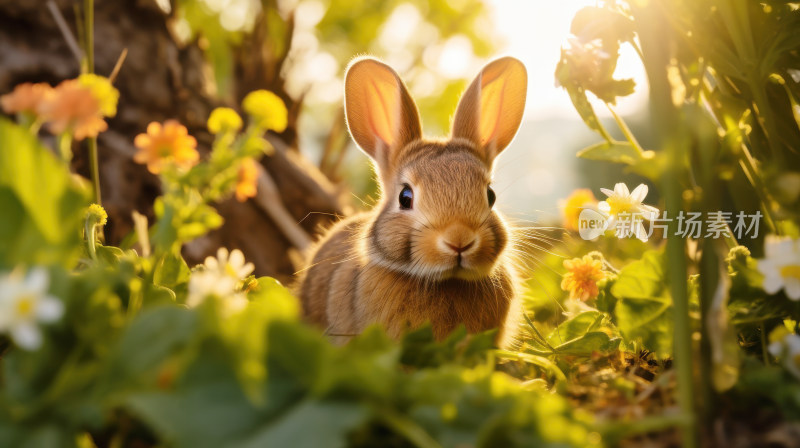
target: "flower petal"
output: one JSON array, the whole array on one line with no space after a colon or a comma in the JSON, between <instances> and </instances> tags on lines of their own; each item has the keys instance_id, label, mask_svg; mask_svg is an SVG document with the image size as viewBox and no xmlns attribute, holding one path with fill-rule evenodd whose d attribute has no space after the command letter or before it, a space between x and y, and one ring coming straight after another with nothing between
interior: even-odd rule
<instances>
[{"instance_id":1,"label":"flower petal","mask_svg":"<svg viewBox=\"0 0 800 448\"><path fill-rule=\"evenodd\" d=\"M41 294L45 293L49 285L49 273L43 268L38 267L30 270L27 275L24 282L27 290L32 293Z\"/></svg>"},{"instance_id":2,"label":"flower petal","mask_svg":"<svg viewBox=\"0 0 800 448\"><path fill-rule=\"evenodd\" d=\"M39 321L44 322L53 322L61 318L64 312L64 306L62 301L52 296L43 296L37 304L36 315Z\"/></svg>"},{"instance_id":3,"label":"flower petal","mask_svg":"<svg viewBox=\"0 0 800 448\"><path fill-rule=\"evenodd\" d=\"M640 184L635 188L631 194L631 198L633 201L641 203L644 200L648 193L648 186L645 184Z\"/></svg>"},{"instance_id":4,"label":"flower petal","mask_svg":"<svg viewBox=\"0 0 800 448\"><path fill-rule=\"evenodd\" d=\"M30 322L23 322L11 328L10 334L15 344L26 350L34 350L40 347L42 342L42 337L41 332L36 325Z\"/></svg>"},{"instance_id":5,"label":"flower petal","mask_svg":"<svg viewBox=\"0 0 800 448\"><path fill-rule=\"evenodd\" d=\"M625 183L617 183L614 188L614 193L618 196L629 197L630 195L629 189Z\"/></svg>"},{"instance_id":6,"label":"flower petal","mask_svg":"<svg viewBox=\"0 0 800 448\"><path fill-rule=\"evenodd\" d=\"M784 285L783 279L779 274L770 272L769 275L765 275L762 286L765 292L769 294L774 294L778 292Z\"/></svg>"},{"instance_id":7,"label":"flower petal","mask_svg":"<svg viewBox=\"0 0 800 448\"><path fill-rule=\"evenodd\" d=\"M609 197L613 195L614 195L614 191L608 189L602 188L600 189L602 193L607 194L605 195Z\"/></svg>"},{"instance_id":8,"label":"flower petal","mask_svg":"<svg viewBox=\"0 0 800 448\"><path fill-rule=\"evenodd\" d=\"M800 279L792 277L784 277L784 290L788 298L794 301L800 300Z\"/></svg>"}]
</instances>

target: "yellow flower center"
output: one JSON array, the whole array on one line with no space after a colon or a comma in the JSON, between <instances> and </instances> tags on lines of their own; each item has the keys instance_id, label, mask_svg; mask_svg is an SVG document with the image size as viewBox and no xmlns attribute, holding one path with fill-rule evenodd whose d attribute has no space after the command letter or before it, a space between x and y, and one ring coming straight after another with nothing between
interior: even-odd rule
<instances>
[{"instance_id":1,"label":"yellow flower center","mask_svg":"<svg viewBox=\"0 0 800 448\"><path fill-rule=\"evenodd\" d=\"M796 264L797 265L789 265L785 266L780 269L780 273L783 278L792 278L800 280L800 265Z\"/></svg>"},{"instance_id":2,"label":"yellow flower center","mask_svg":"<svg viewBox=\"0 0 800 448\"><path fill-rule=\"evenodd\" d=\"M35 307L36 297L32 295L24 295L18 298L15 306L15 310L19 318L29 318L33 313Z\"/></svg>"},{"instance_id":3,"label":"yellow flower center","mask_svg":"<svg viewBox=\"0 0 800 448\"><path fill-rule=\"evenodd\" d=\"M624 197L610 196L606 201L608 204L610 209L609 212L612 215L617 215L621 213L632 213L633 202L629 197Z\"/></svg>"}]
</instances>

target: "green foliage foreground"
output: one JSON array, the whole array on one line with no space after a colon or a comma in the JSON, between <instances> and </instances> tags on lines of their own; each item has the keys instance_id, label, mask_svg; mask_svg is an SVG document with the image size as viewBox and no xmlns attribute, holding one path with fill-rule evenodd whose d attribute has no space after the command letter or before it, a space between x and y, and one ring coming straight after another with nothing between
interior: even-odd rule
<instances>
[{"instance_id":1,"label":"green foliage foreground","mask_svg":"<svg viewBox=\"0 0 800 448\"><path fill-rule=\"evenodd\" d=\"M63 302L64 315L55 322L38 326L43 335L38 347L13 347L9 338L1 337L0 418L0 447L125 446L132 443L188 447L310 446L372 446L389 443L447 447L466 443L484 446L585 445L599 442L587 416L578 416L563 399L537 384L526 385L497 370L490 349L492 334L467 337L462 330L443 343L435 343L427 329L409 335L403 343L392 342L376 327L343 347L333 347L320 332L299 322L299 304L283 286L269 278L247 280L247 306L232 313L226 310L225 296L187 308L187 285L193 275L168 239L146 256L79 238L84 225L97 223L95 206L88 214L89 192L85 181L76 177L27 130L4 119L0 124L0 206L4 215L0 229L0 267L7 273L1 280L7 289L26 267L46 266L46 292ZM164 226L198 227L205 219L174 220L162 218L149 233L181 235L182 227L164 231Z\"/></svg>"}]
</instances>

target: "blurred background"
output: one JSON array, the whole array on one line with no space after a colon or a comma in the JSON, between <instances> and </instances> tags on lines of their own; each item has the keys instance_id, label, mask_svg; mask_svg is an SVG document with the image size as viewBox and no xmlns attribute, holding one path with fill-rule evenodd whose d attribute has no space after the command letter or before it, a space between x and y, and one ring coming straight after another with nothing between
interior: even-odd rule
<instances>
[{"instance_id":1,"label":"blurred background","mask_svg":"<svg viewBox=\"0 0 800 448\"><path fill-rule=\"evenodd\" d=\"M268 136L276 151L262 162L276 191L259 191L259 197L244 204L229 200L217 206L227 223L219 230L186 246L184 255L192 264L222 246L242 249L261 275L271 275L287 282L298 268L305 239L296 237L298 231L311 238L336 217L367 208L375 201L376 187L367 158L354 146L347 133L342 110L343 75L348 62L357 55L371 54L391 64L407 83L423 117L425 135L446 136L460 94L485 63L503 54L520 58L528 68L529 82L525 120L515 141L498 160L495 181L499 209L513 220L541 225L561 225L558 202L577 187L594 190L628 180L618 165L607 164L606 170L575 157L576 152L600 139L582 123L566 92L556 85L554 72L562 47L569 44L571 19L579 9L597 2L582 0L547 2L515 0L139 0L126 2L96 1L96 72L109 75L127 51L115 84L121 92L119 113L110 123L110 130L100 135L101 191L111 218L106 237L114 244L125 240L132 230L131 212L135 210L152 218L151 205L160 188L157 178L132 161L134 136L144 130L150 121L181 120L198 140L201 152L213 142L204 125L210 110L219 105L236 106L251 90L269 89L283 98L289 109L289 126L284 133ZM0 95L18 83L32 81L58 82L78 74L80 66L70 49L70 38L80 40L74 2L68 0L0 1L0 47ZM633 48L622 46L615 78L632 78L637 86L635 94L620 99L615 110L625 118L646 148L649 134L639 125L647 121L647 88L640 62ZM85 151L75 150L74 169L88 176ZM593 105L609 129L616 129L604 103ZM293 217L289 227L271 218L276 207Z\"/></svg>"}]
</instances>

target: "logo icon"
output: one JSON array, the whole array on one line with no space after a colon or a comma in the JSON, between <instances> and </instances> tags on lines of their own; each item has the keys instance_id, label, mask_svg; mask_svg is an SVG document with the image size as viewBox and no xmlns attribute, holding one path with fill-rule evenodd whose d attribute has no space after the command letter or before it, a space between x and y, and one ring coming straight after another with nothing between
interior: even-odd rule
<instances>
[{"instance_id":1,"label":"logo icon","mask_svg":"<svg viewBox=\"0 0 800 448\"><path fill-rule=\"evenodd\" d=\"M607 217L598 211L590 208L585 208L579 213L578 226L579 233L582 239L587 240L593 240L600 236L608 229L609 225Z\"/></svg>"}]
</instances>

